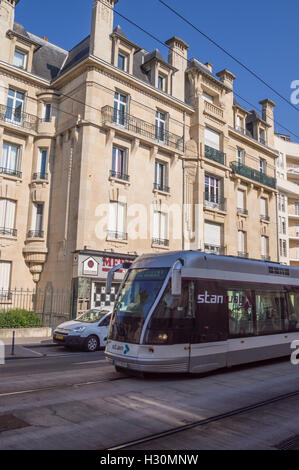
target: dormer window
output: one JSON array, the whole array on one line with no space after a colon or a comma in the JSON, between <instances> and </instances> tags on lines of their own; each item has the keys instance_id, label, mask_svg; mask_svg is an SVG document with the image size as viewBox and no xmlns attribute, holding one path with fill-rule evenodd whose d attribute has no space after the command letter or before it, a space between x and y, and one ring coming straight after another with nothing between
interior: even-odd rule
<instances>
[{"instance_id":1,"label":"dormer window","mask_svg":"<svg viewBox=\"0 0 299 470\"><path fill-rule=\"evenodd\" d=\"M166 77L162 75L159 75L158 78L158 89L164 92L166 92Z\"/></svg>"},{"instance_id":2,"label":"dormer window","mask_svg":"<svg viewBox=\"0 0 299 470\"><path fill-rule=\"evenodd\" d=\"M260 132L260 139L259 137L260 143L262 143L264 146L266 142L265 137L265 131L264 129L260 129L259 134Z\"/></svg>"},{"instance_id":3,"label":"dormer window","mask_svg":"<svg viewBox=\"0 0 299 470\"><path fill-rule=\"evenodd\" d=\"M13 64L14 65L17 67L25 70L27 65L27 53L24 52L18 49L15 49L14 55Z\"/></svg>"},{"instance_id":4,"label":"dormer window","mask_svg":"<svg viewBox=\"0 0 299 470\"><path fill-rule=\"evenodd\" d=\"M119 53L118 56L118 68L124 71L127 71L128 69L128 56L123 53Z\"/></svg>"}]
</instances>

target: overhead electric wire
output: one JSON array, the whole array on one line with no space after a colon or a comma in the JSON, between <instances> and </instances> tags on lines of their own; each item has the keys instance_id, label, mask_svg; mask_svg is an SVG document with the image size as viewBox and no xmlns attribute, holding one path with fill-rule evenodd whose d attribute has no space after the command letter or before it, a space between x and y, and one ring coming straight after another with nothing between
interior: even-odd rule
<instances>
[{"instance_id":1,"label":"overhead electric wire","mask_svg":"<svg viewBox=\"0 0 299 470\"><path fill-rule=\"evenodd\" d=\"M181 14L176 10L162 0L158 0L158 1L176 15L199 33L223 52L258 80L283 100L286 102L294 109L298 112L299 110L296 106L291 103L287 98L278 91L270 84L266 81L253 70L246 65L237 58L231 53L202 31L190 21Z\"/></svg>"}]
</instances>

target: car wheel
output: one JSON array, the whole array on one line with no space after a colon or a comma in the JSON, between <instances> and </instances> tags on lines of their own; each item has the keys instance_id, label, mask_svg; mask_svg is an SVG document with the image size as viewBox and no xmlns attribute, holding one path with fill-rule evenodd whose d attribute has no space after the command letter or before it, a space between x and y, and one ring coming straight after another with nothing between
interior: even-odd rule
<instances>
[{"instance_id":1,"label":"car wheel","mask_svg":"<svg viewBox=\"0 0 299 470\"><path fill-rule=\"evenodd\" d=\"M85 342L85 350L88 352L94 352L99 349L100 343L98 337L94 335L92 335L88 337Z\"/></svg>"}]
</instances>

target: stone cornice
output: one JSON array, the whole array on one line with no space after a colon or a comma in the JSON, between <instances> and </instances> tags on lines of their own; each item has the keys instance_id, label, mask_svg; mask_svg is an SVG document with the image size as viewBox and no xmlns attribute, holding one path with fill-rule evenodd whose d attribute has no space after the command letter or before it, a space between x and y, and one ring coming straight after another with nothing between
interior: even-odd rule
<instances>
[{"instance_id":1,"label":"stone cornice","mask_svg":"<svg viewBox=\"0 0 299 470\"><path fill-rule=\"evenodd\" d=\"M0 73L2 70L7 73L5 75L11 78L17 79L30 86L34 86L41 89L41 92L44 87L50 88L51 86L50 81L41 78L33 74L23 70L19 69L19 68L2 61L0 61Z\"/></svg>"}]
</instances>

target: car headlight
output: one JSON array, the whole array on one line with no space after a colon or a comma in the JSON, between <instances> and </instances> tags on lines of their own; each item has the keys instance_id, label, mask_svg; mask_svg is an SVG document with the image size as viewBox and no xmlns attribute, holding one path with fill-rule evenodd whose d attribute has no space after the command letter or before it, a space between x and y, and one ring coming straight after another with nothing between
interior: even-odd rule
<instances>
[{"instance_id":1,"label":"car headlight","mask_svg":"<svg viewBox=\"0 0 299 470\"><path fill-rule=\"evenodd\" d=\"M81 327L83 326L79 327L75 327L77 328L73 329L73 332L82 332L87 328L85 327Z\"/></svg>"}]
</instances>

